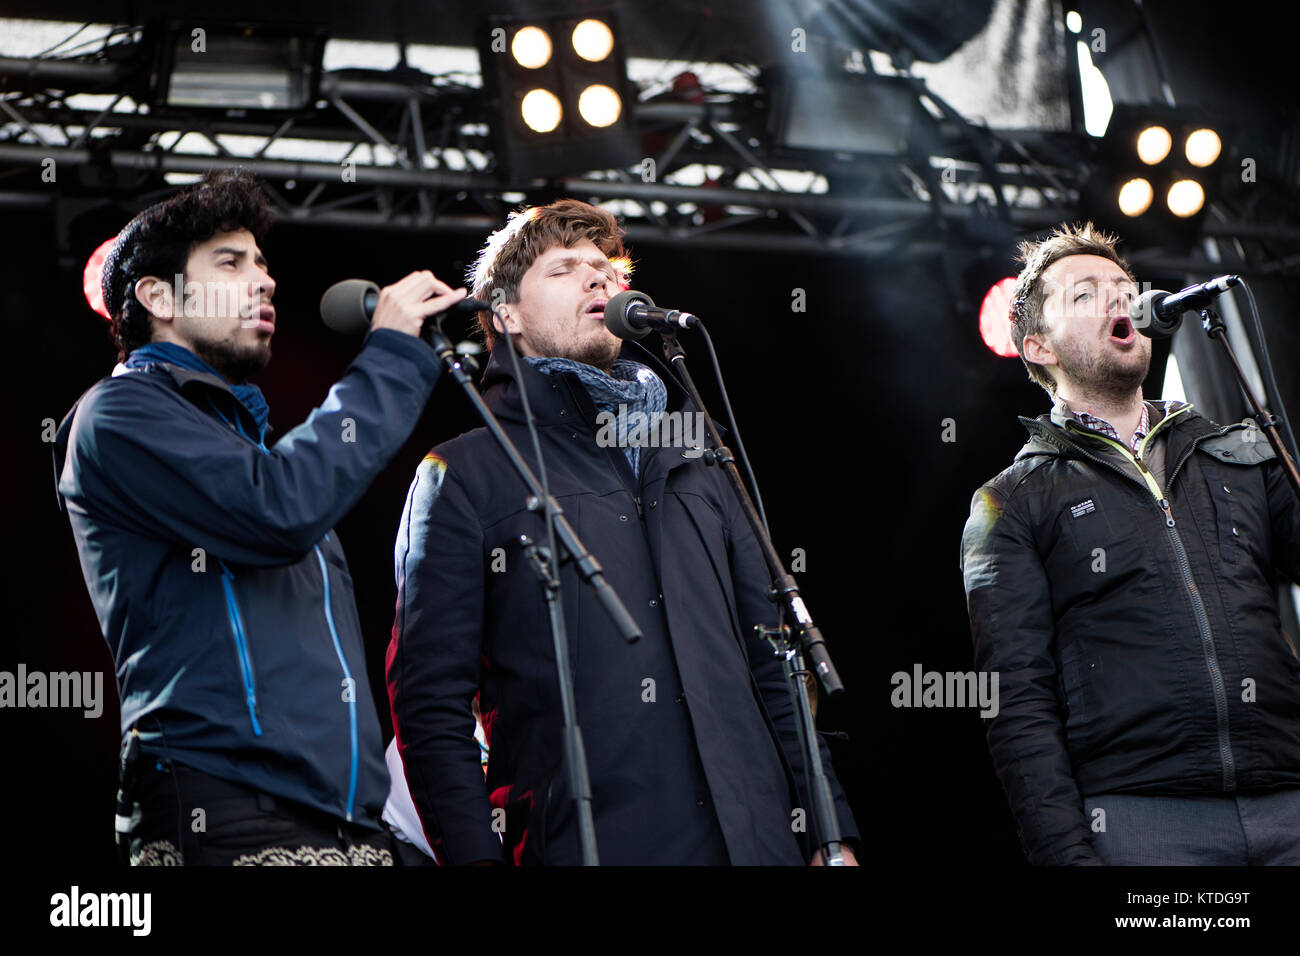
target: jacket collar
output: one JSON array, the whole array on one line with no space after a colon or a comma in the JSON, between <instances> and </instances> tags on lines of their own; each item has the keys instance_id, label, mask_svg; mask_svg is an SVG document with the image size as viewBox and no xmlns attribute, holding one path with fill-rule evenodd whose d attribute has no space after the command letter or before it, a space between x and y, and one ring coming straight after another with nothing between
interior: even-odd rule
<instances>
[{"instance_id":1,"label":"jacket collar","mask_svg":"<svg viewBox=\"0 0 1300 956\"><path fill-rule=\"evenodd\" d=\"M242 416L253 429L250 434L257 434L257 422L252 414L223 378L212 373L193 370L164 361L153 361L145 369L129 368L123 363L117 363L112 372L112 378L124 375L160 372L170 377L179 391L191 401L204 407L201 403L204 397L211 400L210 388L224 393L226 405L233 410L234 415ZM264 436L268 439L274 430L268 425Z\"/></svg>"},{"instance_id":2,"label":"jacket collar","mask_svg":"<svg viewBox=\"0 0 1300 956\"><path fill-rule=\"evenodd\" d=\"M1066 420L1065 427L1053 421L1053 413L1045 413L1035 418L1017 416L1031 437L1015 456L1015 462L1036 456L1085 457L1078 448L1091 432L1084 426ZM1152 427L1150 434L1169 431L1167 457L1174 459L1178 458L1189 444L1208 436L1221 434L1223 429L1198 413L1190 403L1174 401L1152 401L1165 413Z\"/></svg>"}]
</instances>

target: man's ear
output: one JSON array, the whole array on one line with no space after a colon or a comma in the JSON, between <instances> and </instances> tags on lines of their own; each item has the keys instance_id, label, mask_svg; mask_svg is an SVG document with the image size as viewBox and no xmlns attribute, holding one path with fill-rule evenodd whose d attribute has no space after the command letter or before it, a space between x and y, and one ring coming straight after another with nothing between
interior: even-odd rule
<instances>
[{"instance_id":1,"label":"man's ear","mask_svg":"<svg viewBox=\"0 0 1300 956\"><path fill-rule=\"evenodd\" d=\"M169 321L174 318L176 306L172 286L158 277L146 276L137 281L134 288L134 294L137 300L154 318Z\"/></svg>"},{"instance_id":2,"label":"man's ear","mask_svg":"<svg viewBox=\"0 0 1300 956\"><path fill-rule=\"evenodd\" d=\"M492 318L493 325L499 334L503 334L502 321L512 336L520 334L521 326L517 317L507 305L502 304L497 306Z\"/></svg>"},{"instance_id":3,"label":"man's ear","mask_svg":"<svg viewBox=\"0 0 1300 956\"><path fill-rule=\"evenodd\" d=\"M1035 364L1047 366L1058 365L1059 360L1056 354L1046 342L1045 337L1035 333L1024 336L1022 354L1025 360Z\"/></svg>"}]
</instances>

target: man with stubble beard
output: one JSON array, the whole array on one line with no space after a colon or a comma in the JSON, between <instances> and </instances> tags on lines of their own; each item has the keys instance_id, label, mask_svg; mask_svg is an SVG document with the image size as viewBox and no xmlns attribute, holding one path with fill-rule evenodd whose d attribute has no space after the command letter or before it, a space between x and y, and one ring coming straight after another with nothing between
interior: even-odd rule
<instances>
[{"instance_id":1,"label":"man with stubble beard","mask_svg":"<svg viewBox=\"0 0 1300 956\"><path fill-rule=\"evenodd\" d=\"M266 399L247 379L267 366L278 321L275 288L262 245L272 217L266 193L253 178L238 172L218 172L143 211L122 230L104 264L102 289L120 364L78 400L58 431L55 463L88 590L116 664L124 748L117 826L121 854L135 864L393 864L390 839L379 818L389 784L347 562L334 528L410 434L441 370L434 351L418 337L424 318L464 297L428 272L414 272L380 292L371 328L359 355L304 422L273 438Z\"/></svg>"},{"instance_id":2,"label":"man with stubble beard","mask_svg":"<svg viewBox=\"0 0 1300 956\"><path fill-rule=\"evenodd\" d=\"M791 700L780 660L753 629L776 620L761 552L718 468L706 466L697 447L601 443L598 415L694 413L693 406L667 370L641 346L620 341L604 325L603 307L623 286L629 263L612 214L574 199L522 211L489 239L472 272L474 294L496 308L478 317L492 354L484 373L484 398L531 467L538 470L521 400L525 390L538 427L550 489L642 631L638 642L625 643L569 562L559 567L578 721L585 745L597 848L601 864L750 865L820 862L808 838L808 795ZM435 447L420 466L410 490L394 550L399 602L386 666L397 746L423 834L442 862L563 865L581 862L578 831L565 761L555 656L542 587L520 550L521 535L546 540L541 515L525 506L526 489L484 428ZM850 864L858 834L821 742ZM478 699L488 751L486 778L475 732L474 699ZM520 370L510 358L505 331L512 335Z\"/></svg>"},{"instance_id":3,"label":"man with stubble beard","mask_svg":"<svg viewBox=\"0 0 1300 956\"><path fill-rule=\"evenodd\" d=\"M1274 572L1300 583L1300 510L1271 448L1248 421L1219 427L1182 402L1144 400L1141 388L1151 361L1151 343L1128 318L1136 283L1113 238L1088 225L1061 227L1041 241L1021 244L1022 269L1013 296L1013 337L1030 376L1054 398L1051 414L1021 419L1031 435L1011 466L975 492L963 536L961 561L978 669L1000 674L1000 709L987 728L990 751L1030 864L1114 864L1231 865L1300 863L1300 661L1279 623Z\"/></svg>"}]
</instances>

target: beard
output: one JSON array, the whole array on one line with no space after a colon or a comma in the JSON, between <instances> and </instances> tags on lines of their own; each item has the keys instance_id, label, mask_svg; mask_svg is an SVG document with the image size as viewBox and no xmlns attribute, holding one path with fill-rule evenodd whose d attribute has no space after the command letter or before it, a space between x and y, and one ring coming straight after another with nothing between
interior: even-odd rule
<instances>
[{"instance_id":1,"label":"beard","mask_svg":"<svg viewBox=\"0 0 1300 956\"><path fill-rule=\"evenodd\" d=\"M248 377L262 370L269 363L271 352L269 341L262 341L249 345L238 345L228 340L214 341L198 341L193 343L193 349L198 356L218 372L229 382L237 384L245 382Z\"/></svg>"},{"instance_id":2,"label":"beard","mask_svg":"<svg viewBox=\"0 0 1300 956\"><path fill-rule=\"evenodd\" d=\"M1141 386L1149 372L1151 352L1139 342L1134 348L1141 350L1141 361L1134 361L1129 355L1113 355L1104 344L1100 351L1090 351L1076 343L1054 343L1061 375L1076 385L1084 394L1106 403L1121 403L1129 400Z\"/></svg>"},{"instance_id":3,"label":"beard","mask_svg":"<svg viewBox=\"0 0 1300 956\"><path fill-rule=\"evenodd\" d=\"M532 353L539 356L563 358L592 366L604 372L608 372L620 354L623 341L611 335L607 337L596 337L578 344L566 347L548 339L532 338L527 344Z\"/></svg>"}]
</instances>

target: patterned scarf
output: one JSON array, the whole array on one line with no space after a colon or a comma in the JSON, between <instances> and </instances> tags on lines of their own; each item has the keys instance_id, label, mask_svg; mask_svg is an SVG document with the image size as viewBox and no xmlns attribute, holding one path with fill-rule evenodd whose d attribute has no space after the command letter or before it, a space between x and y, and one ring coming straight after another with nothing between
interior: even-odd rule
<instances>
[{"instance_id":1,"label":"patterned scarf","mask_svg":"<svg viewBox=\"0 0 1300 956\"><path fill-rule=\"evenodd\" d=\"M616 416L621 424L634 412L646 413L651 429L657 428L667 405L667 388L656 373L642 364L626 359L616 360L608 374L590 365L559 357L526 357L525 361L544 374L570 372L576 375L587 389L598 412L607 412ZM623 449L634 474L639 474L640 445L626 444ZM620 426L619 433L624 434L626 429Z\"/></svg>"}]
</instances>

